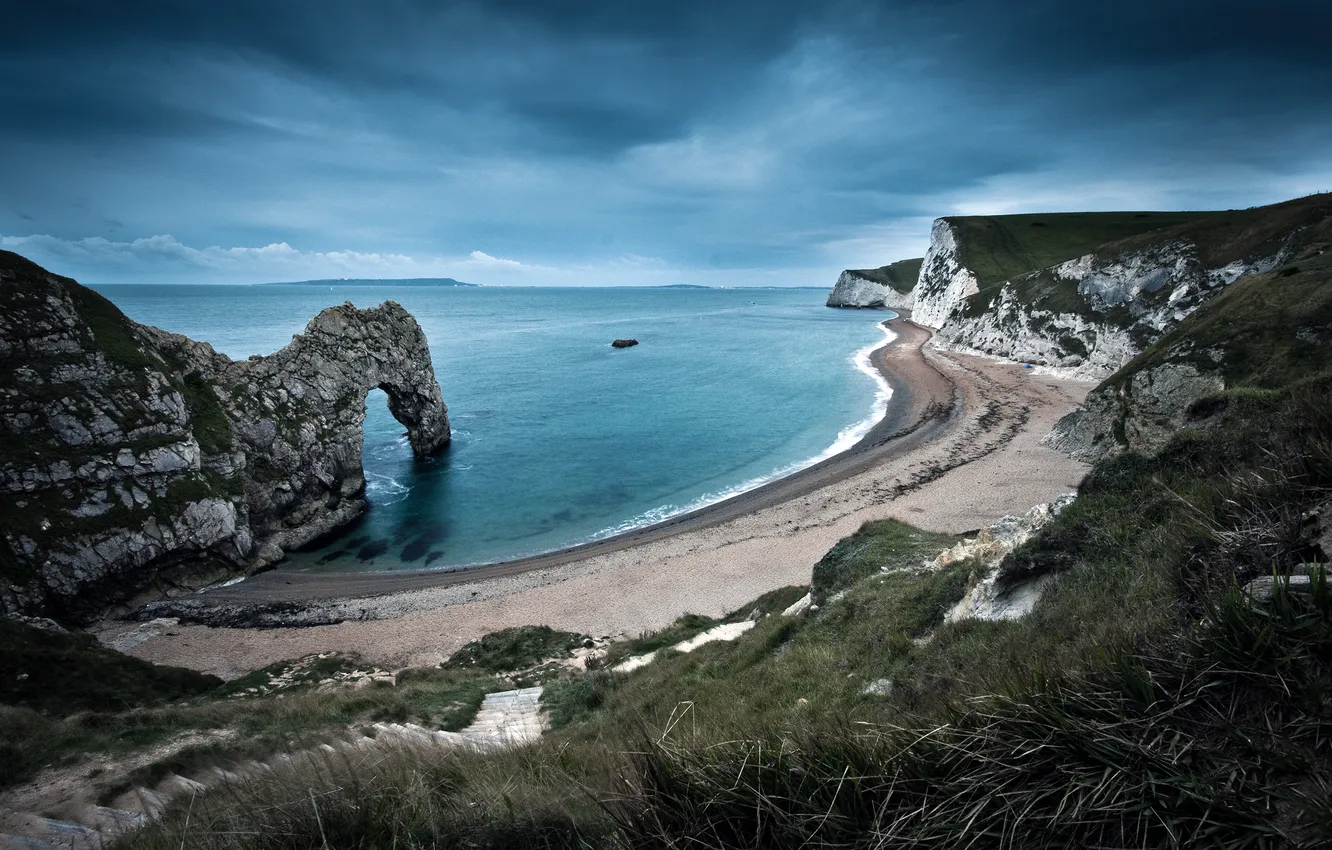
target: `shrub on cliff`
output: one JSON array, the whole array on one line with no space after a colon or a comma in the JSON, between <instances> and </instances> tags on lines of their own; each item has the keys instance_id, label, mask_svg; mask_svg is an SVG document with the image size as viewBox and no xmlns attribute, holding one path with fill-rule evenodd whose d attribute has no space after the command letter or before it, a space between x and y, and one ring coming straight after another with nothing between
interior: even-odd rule
<instances>
[{"instance_id":1,"label":"shrub on cliff","mask_svg":"<svg viewBox=\"0 0 1332 850\"><path fill-rule=\"evenodd\" d=\"M160 704L205 694L223 683L219 678L183 668L155 665L103 647L90 634L42 629L14 620L0 618L0 703L31 708L62 715L83 711L114 711Z\"/></svg>"}]
</instances>

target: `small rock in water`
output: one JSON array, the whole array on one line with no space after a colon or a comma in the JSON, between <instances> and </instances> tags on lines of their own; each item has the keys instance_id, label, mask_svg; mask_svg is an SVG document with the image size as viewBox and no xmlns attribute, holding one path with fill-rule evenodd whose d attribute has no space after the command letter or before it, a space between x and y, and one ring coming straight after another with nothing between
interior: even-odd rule
<instances>
[{"instance_id":1,"label":"small rock in water","mask_svg":"<svg viewBox=\"0 0 1332 850\"><path fill-rule=\"evenodd\" d=\"M613 348L626 348L638 345L638 341L635 339L616 339L611 344Z\"/></svg>"}]
</instances>

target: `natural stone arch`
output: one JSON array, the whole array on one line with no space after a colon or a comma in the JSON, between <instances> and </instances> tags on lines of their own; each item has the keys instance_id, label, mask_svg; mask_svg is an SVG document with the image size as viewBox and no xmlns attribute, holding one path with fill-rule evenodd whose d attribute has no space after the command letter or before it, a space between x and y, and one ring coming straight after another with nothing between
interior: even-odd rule
<instances>
[{"instance_id":1,"label":"natural stone arch","mask_svg":"<svg viewBox=\"0 0 1332 850\"><path fill-rule=\"evenodd\" d=\"M349 303L323 310L291 343L273 355L224 364L214 379L221 394L227 394L234 432L256 462L246 470L250 522L257 538L266 539L258 554L259 566L279 559L284 551L300 546L344 524L365 510L362 452L366 397L372 388L385 391L390 413L405 427L415 455L422 458L438 452L450 439L448 418L423 331L409 313L397 303L390 301L364 311Z\"/></svg>"},{"instance_id":2,"label":"natural stone arch","mask_svg":"<svg viewBox=\"0 0 1332 850\"><path fill-rule=\"evenodd\" d=\"M365 311L348 304L323 311L280 352L236 362L205 343L133 322L106 298L12 253L0 251L0 360L10 367L0 371L0 526L0 612L52 616L69 623L87 623L114 606L203 586L272 564L288 551L344 524L366 509L361 461L365 396L373 386L385 389L391 412L407 429L416 456L426 456L448 444L448 421L423 331L401 306L390 302Z\"/></svg>"}]
</instances>

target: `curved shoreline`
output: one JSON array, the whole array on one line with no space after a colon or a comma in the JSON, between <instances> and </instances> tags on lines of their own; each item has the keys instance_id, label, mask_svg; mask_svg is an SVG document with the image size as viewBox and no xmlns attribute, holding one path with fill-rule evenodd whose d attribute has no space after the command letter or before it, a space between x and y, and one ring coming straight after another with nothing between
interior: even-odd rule
<instances>
[{"instance_id":1,"label":"curved shoreline","mask_svg":"<svg viewBox=\"0 0 1332 850\"><path fill-rule=\"evenodd\" d=\"M964 534L1073 490L1089 468L1041 442L1055 422L1079 404L1094 383L1034 372L1019 364L922 347L929 334L900 321L903 336L878 356L897 381L911 376L912 394L858 451L725 504L727 513L677 521L654 531L601 542L598 552L576 551L496 568L432 575L420 586L373 587L376 576L353 576L359 586L337 581L313 588L297 573L260 575L259 593L240 585L155 604L136 616L181 617L146 623L106 620L93 630L100 640L145 660L204 671L230 679L272 663L320 652L344 652L389 669L438 665L466 643L503 628L538 625L611 639L663 628L685 613L719 616L779 587L809 583L813 566L839 541L870 521L895 519L935 533ZM755 507L755 494L771 504Z\"/></svg>"},{"instance_id":2,"label":"curved shoreline","mask_svg":"<svg viewBox=\"0 0 1332 850\"><path fill-rule=\"evenodd\" d=\"M756 488L651 525L539 555L454 570L419 570L373 573L318 573L287 571L280 566L236 583L207 590L167 603L172 608L186 607L289 605L338 599L374 597L408 591L475 583L563 565L724 523L752 512L803 496L863 471L883 461L915 450L944 432L957 421L963 404L954 382L927 359L923 348L933 332L910 321L910 310L894 310L899 315L882 323L896 335L870 353L871 362L893 391L883 417L849 449Z\"/></svg>"}]
</instances>

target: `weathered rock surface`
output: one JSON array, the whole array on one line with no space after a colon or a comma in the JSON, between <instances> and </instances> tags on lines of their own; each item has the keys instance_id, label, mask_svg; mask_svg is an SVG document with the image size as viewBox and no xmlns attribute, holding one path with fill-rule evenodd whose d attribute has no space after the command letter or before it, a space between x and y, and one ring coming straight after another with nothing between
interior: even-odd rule
<instances>
[{"instance_id":1,"label":"weathered rock surface","mask_svg":"<svg viewBox=\"0 0 1332 850\"><path fill-rule=\"evenodd\" d=\"M1083 407L1062 418L1043 442L1077 459L1092 463L1116 451L1126 449L1152 455L1184 426L1189 409L1199 400L1223 391L1226 385L1219 372L1201 372L1195 365L1176 363L1137 372L1125 383L1090 394Z\"/></svg>"},{"instance_id":2,"label":"weathered rock surface","mask_svg":"<svg viewBox=\"0 0 1332 850\"><path fill-rule=\"evenodd\" d=\"M235 362L199 341L136 324L100 295L9 252L0 252L0 565L0 610L51 617L67 622L86 622L113 606L193 588L270 565L290 550L352 519L365 509L361 451L366 392L378 386L387 392L391 413L406 426L416 455L429 455L449 441L448 421L423 334L411 316L393 301L365 311L348 304L324 310L287 347L270 356Z\"/></svg>"},{"instance_id":3,"label":"weathered rock surface","mask_svg":"<svg viewBox=\"0 0 1332 850\"><path fill-rule=\"evenodd\" d=\"M1290 243L1276 247L1272 253L1248 260L1231 261L1221 268L1207 268L1194 241L1184 238L1099 254L1090 254L1009 281L984 305L955 304L937 338L938 344L953 348L974 350L1019 361L1068 368L1084 378L1106 378L1163 333L1180 322L1222 287L1244 275L1265 272L1281 264L1293 253ZM1061 292L1064 298L1037 300L1033 292Z\"/></svg>"},{"instance_id":4,"label":"weathered rock surface","mask_svg":"<svg viewBox=\"0 0 1332 850\"><path fill-rule=\"evenodd\" d=\"M918 283L915 289L915 304L913 310L913 322L936 330L944 325L955 308L965 298L980 291L976 273L963 264L961 247L957 230L947 218L941 218L933 222L929 247L924 258Z\"/></svg>"},{"instance_id":5,"label":"weathered rock surface","mask_svg":"<svg viewBox=\"0 0 1332 850\"><path fill-rule=\"evenodd\" d=\"M826 306L850 308L886 308L911 309L915 300L913 290L901 291L888 283L871 279L860 270L845 270L841 274L827 300Z\"/></svg>"},{"instance_id":6,"label":"weathered rock surface","mask_svg":"<svg viewBox=\"0 0 1332 850\"><path fill-rule=\"evenodd\" d=\"M1320 238L1332 210L1325 194L1255 209L1198 215L1184 223L1108 242L1076 257L999 280L983 278L967 264L969 255L988 262L993 252L1003 247L1010 268L1026 256L1023 248L989 230L961 227L970 219L937 219L915 292L914 322L938 329L934 345L1066 369L1079 377L1105 379L1229 285L1289 263Z\"/></svg>"},{"instance_id":7,"label":"weathered rock surface","mask_svg":"<svg viewBox=\"0 0 1332 850\"><path fill-rule=\"evenodd\" d=\"M1304 380L1332 369L1332 219L1313 232L1291 263L1271 272L1246 275L1227 286L1224 293L1210 299L1089 394L1081 408L1058 421L1045 443L1081 460L1093 462L1121 450L1153 455L1181 430L1215 427L1223 422L1230 392L1243 389L1261 391Z\"/></svg>"},{"instance_id":8,"label":"weathered rock surface","mask_svg":"<svg viewBox=\"0 0 1332 850\"><path fill-rule=\"evenodd\" d=\"M1005 582L1000 569L1003 557L1026 542L1075 500L1074 494L1065 494L1051 503L1035 506L1022 517L1007 516L982 530L976 538L965 540L940 555L931 566L938 570L965 561L980 567L982 571L981 577L946 615L945 622L953 622L968 619L993 620L1011 620L1024 616L1032 610L1043 594L1053 576L1043 575Z\"/></svg>"}]
</instances>

